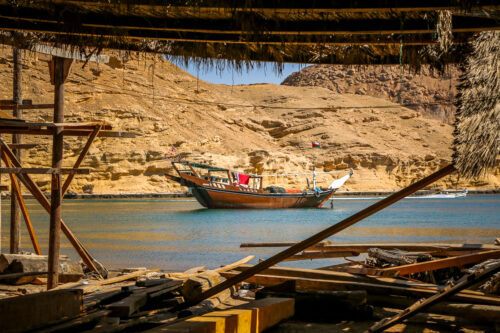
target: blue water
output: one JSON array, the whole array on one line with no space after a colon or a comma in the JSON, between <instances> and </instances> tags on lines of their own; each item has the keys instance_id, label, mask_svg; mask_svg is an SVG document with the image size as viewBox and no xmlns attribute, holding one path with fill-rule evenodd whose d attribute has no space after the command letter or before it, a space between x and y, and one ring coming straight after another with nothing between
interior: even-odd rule
<instances>
[{"instance_id":1,"label":"blue water","mask_svg":"<svg viewBox=\"0 0 500 333\"><path fill-rule=\"evenodd\" d=\"M374 203L380 198L368 199L334 200L334 208L312 209L265 210L204 210L196 201L161 199L108 200L69 200L64 202L63 218L73 232L97 259L109 267L132 267L143 266L175 270L182 270L190 267L204 265L212 267L233 262L251 254L264 259L277 252L279 248L239 248L240 243L257 242L300 241ZM494 239L500 237L500 195L470 195L465 198L447 199L407 199L395 204L330 238L332 242L342 243L407 242L484 243L493 243ZM47 253L48 230L49 221L48 214L34 201L28 200L28 206L43 253ZM6 250L8 243L9 206L5 199L2 208L2 250ZM300 267L319 267L339 262L341 259L292 262L285 264ZM77 258L71 246L62 235L61 252ZM31 251L31 243L23 225L22 249Z\"/></svg>"}]
</instances>

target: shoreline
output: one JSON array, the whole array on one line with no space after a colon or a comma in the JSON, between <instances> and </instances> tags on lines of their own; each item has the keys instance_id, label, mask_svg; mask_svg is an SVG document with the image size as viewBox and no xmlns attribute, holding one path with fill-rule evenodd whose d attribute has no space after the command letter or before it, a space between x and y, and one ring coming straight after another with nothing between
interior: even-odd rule
<instances>
[{"instance_id":1,"label":"shoreline","mask_svg":"<svg viewBox=\"0 0 500 333\"><path fill-rule=\"evenodd\" d=\"M170 193L105 193L97 194L75 193L65 194L64 199L107 199L146 198L194 198L194 196L187 192L174 192ZM389 196L397 191L339 191L334 194L334 198L337 197L382 197ZM492 189L488 190L468 190L468 194L471 195L500 194L500 189ZM415 197L437 193L436 191L426 190L421 190L411 196ZM10 193L6 192L3 192L0 198L5 199L10 198ZM33 199L32 194L23 194L23 197ZM46 194L47 198L49 198L51 194ZM454 193L459 191L450 191Z\"/></svg>"}]
</instances>

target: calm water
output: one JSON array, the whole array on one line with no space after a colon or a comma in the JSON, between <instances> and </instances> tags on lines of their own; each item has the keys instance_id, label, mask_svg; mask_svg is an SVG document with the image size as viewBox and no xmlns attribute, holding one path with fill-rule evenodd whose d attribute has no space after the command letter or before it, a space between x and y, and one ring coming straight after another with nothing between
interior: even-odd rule
<instances>
[{"instance_id":1,"label":"calm water","mask_svg":"<svg viewBox=\"0 0 500 333\"><path fill-rule=\"evenodd\" d=\"M245 210L204 210L196 201L159 199L138 199L134 200L69 200L64 202L63 219L96 258L109 267L131 267L144 266L176 270L203 265L211 267L233 262L253 253L258 258L267 258L279 249L238 248L241 242L299 241L374 203L379 199L334 199L335 209ZM470 194L467 198L449 199L406 199L386 209L330 238L334 242L342 243L383 242L415 242L492 243L495 238L500 237L500 195L474 196ZM43 252L47 253L49 217L35 201L28 201L28 206ZM5 199L2 208L2 249L7 248L9 207ZM318 267L338 262L336 259L287 263L289 265L307 267ZM75 252L62 234L62 252L76 258ZM23 224L22 248L26 250L32 249Z\"/></svg>"}]
</instances>

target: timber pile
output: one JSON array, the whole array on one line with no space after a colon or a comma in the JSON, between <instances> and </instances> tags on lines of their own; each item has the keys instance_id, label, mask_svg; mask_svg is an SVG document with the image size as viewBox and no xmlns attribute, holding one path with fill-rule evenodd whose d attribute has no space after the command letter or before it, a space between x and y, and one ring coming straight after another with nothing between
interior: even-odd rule
<instances>
[{"instance_id":1,"label":"timber pile","mask_svg":"<svg viewBox=\"0 0 500 333\"><path fill-rule=\"evenodd\" d=\"M272 266L246 279L245 282L265 287L256 293L257 298L270 296L277 297L282 296L296 299L296 316L308 321L351 320L365 320L370 317L370 307L384 307L407 310L390 319L384 320L370 328L370 331L381 331L420 311L433 314L452 316L470 323L494 326L500 324L500 297L498 297L500 286L500 249L499 245L479 244L322 244L313 246L290 258L294 260L335 258L345 256L357 256L366 252L366 258L361 262L346 258L346 262L316 269L306 269ZM270 247L293 246L293 243L246 243L240 247ZM315 307L310 304L325 302L324 308L334 309L336 314L340 313L341 318L321 313L321 307ZM249 265L242 265L234 270L222 273L227 279L253 267ZM355 297L346 302L342 293L361 293L366 293L363 302ZM333 304L329 304L332 298L336 298ZM353 319L354 313L361 316ZM334 296L330 293L340 293ZM321 300L314 299L321 296Z\"/></svg>"}]
</instances>

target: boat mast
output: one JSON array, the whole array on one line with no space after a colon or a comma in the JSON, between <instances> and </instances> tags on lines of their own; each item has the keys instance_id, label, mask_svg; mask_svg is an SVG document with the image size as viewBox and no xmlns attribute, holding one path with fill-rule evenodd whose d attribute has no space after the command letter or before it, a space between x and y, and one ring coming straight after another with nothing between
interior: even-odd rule
<instances>
[{"instance_id":1,"label":"boat mast","mask_svg":"<svg viewBox=\"0 0 500 333\"><path fill-rule=\"evenodd\" d=\"M313 160L313 190L316 189L316 179L315 164L315 160Z\"/></svg>"}]
</instances>

